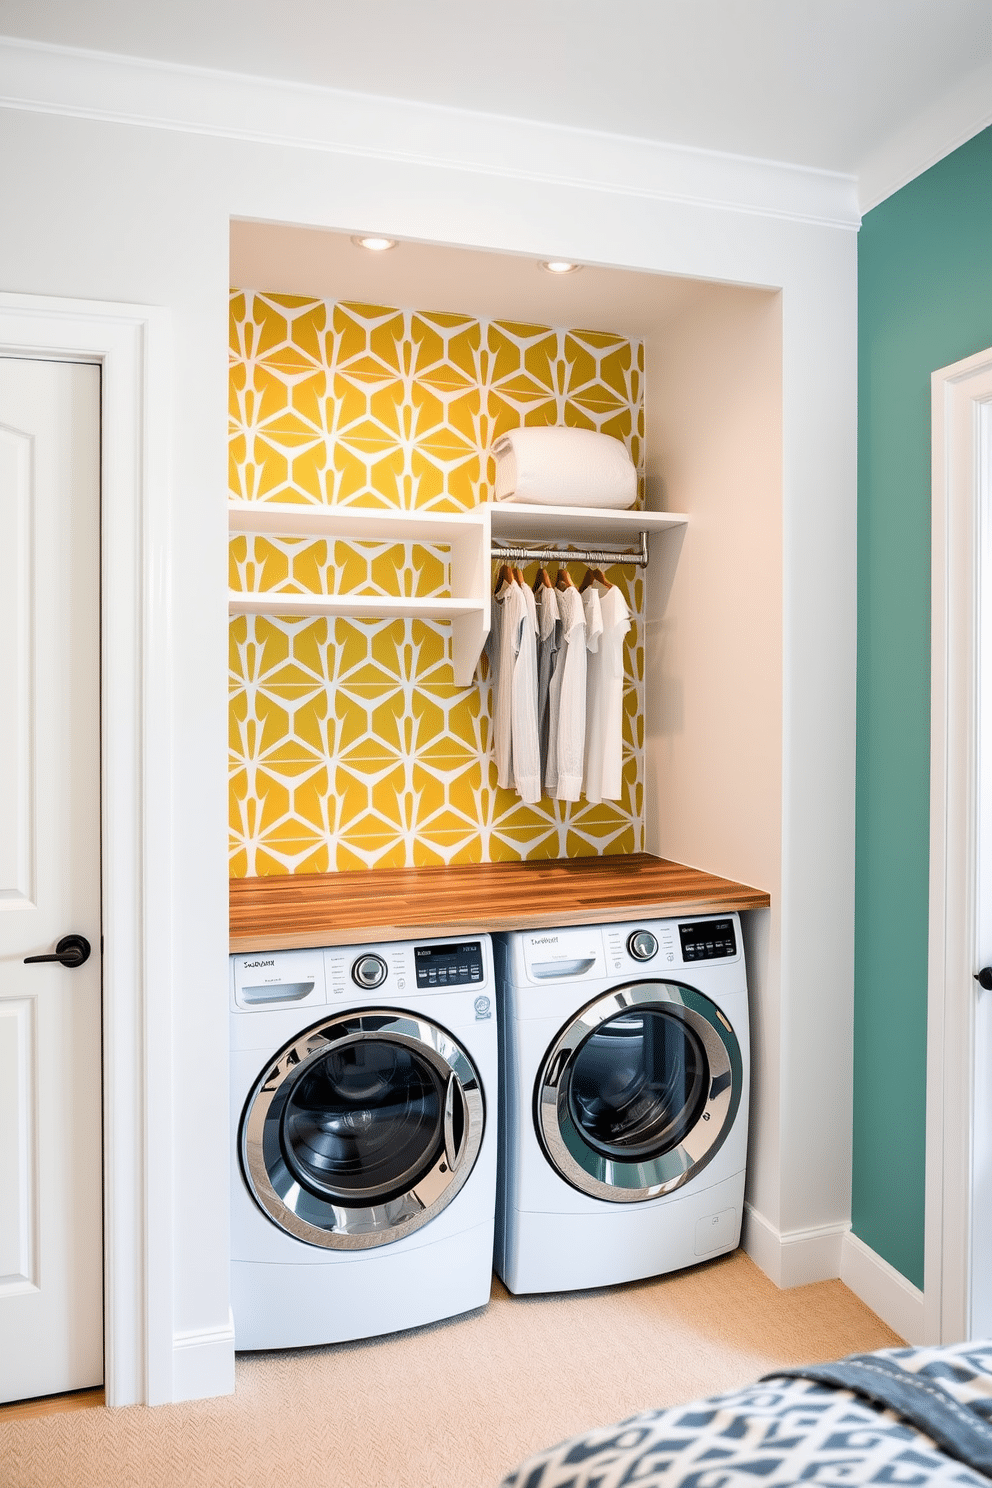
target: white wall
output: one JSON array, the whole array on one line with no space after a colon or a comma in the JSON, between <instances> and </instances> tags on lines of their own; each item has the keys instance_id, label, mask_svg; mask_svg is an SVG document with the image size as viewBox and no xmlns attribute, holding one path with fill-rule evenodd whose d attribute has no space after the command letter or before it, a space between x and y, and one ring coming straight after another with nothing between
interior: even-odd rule
<instances>
[{"instance_id":1,"label":"white wall","mask_svg":"<svg viewBox=\"0 0 992 1488\"><path fill-rule=\"evenodd\" d=\"M749 194L751 178L723 162L715 175L703 161L695 188L665 176L661 156L632 156L609 143L596 145L596 173L582 179L582 134L570 139L570 167L544 166L539 128L529 155L513 125L514 160L502 153L500 125L483 119L472 136L481 162L427 163L427 147L404 160L400 116L391 144L389 106L375 111L380 144L366 144L339 119L341 141L320 146L227 136L223 122L188 133L178 105L166 128L109 121L109 82L83 62L42 89L37 77L7 87L0 54L0 190L5 226L0 245L0 290L167 306L173 318L175 359L172 467L176 844L179 871L172 913L178 958L174 997L174 1331L185 1361L174 1377L176 1396L227 1388L229 1364L227 1269L226 752L226 351L229 218L234 215L394 234L783 288L783 622L781 867L767 959L781 966L781 993L770 980L760 1015L782 1035L776 1131L814 1132L817 1114L808 1074L811 1047L842 1047L848 1036L853 872L855 292L855 220L839 184L784 172L779 200L764 174L753 191L758 210L706 205L707 180L720 180L720 201ZM844 1221L847 1211L840 1174L847 1152L804 1166L791 1149L759 1184L770 1232ZM811 982L804 963L823 914L835 949ZM114 96L118 119L146 108L146 93L139 86ZM446 113L434 131L439 154L458 133L458 120ZM190 1361L203 1337L203 1368Z\"/></svg>"},{"instance_id":2,"label":"white wall","mask_svg":"<svg viewBox=\"0 0 992 1488\"><path fill-rule=\"evenodd\" d=\"M646 346L646 408L649 505L687 512L691 517L669 586L651 581L646 608L653 684L648 717L649 811L657 820L652 850L687 861L702 859L710 870L765 887L778 900L780 869L782 757L782 404L781 295L714 285Z\"/></svg>"},{"instance_id":3,"label":"white wall","mask_svg":"<svg viewBox=\"0 0 992 1488\"><path fill-rule=\"evenodd\" d=\"M650 502L691 516L667 598L649 585L647 788L650 850L769 890L773 907L749 927L754 1029L748 1241L756 1257L782 1285L839 1273L840 1239L849 1216L853 1034L850 854L854 827L853 653L855 616L853 447L840 439L832 450L837 472L828 489L815 466L828 435L808 422L802 438L787 414L794 387L823 352L806 339L807 308L788 286L778 295L720 286L698 297L647 351L646 384ZM848 391L841 384L819 409L830 425L843 427ZM853 326L839 332L834 348L855 375Z\"/></svg>"},{"instance_id":4,"label":"white wall","mask_svg":"<svg viewBox=\"0 0 992 1488\"><path fill-rule=\"evenodd\" d=\"M669 583L649 582L647 610L646 820L648 850L767 890L772 898L769 933L778 942L781 924L783 571L782 566L782 294L713 285L646 347L646 409L649 503L690 514ZM748 1198L765 1216L779 1224L782 1086L779 1067L781 983L777 958L771 967L750 967L754 1013Z\"/></svg>"}]
</instances>

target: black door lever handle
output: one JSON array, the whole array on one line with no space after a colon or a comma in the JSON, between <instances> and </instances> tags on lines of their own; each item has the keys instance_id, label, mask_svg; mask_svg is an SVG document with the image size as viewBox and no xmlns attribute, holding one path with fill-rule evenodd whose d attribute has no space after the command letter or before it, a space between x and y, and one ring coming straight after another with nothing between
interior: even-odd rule
<instances>
[{"instance_id":1,"label":"black door lever handle","mask_svg":"<svg viewBox=\"0 0 992 1488\"><path fill-rule=\"evenodd\" d=\"M91 955L91 945L83 935L71 934L60 939L57 943L55 953L33 956L24 959L24 964L58 962L69 969L81 966Z\"/></svg>"},{"instance_id":2,"label":"black door lever handle","mask_svg":"<svg viewBox=\"0 0 992 1488\"><path fill-rule=\"evenodd\" d=\"M992 966L985 966L978 973L974 974L974 979L978 981L981 987L985 990L992 990Z\"/></svg>"}]
</instances>

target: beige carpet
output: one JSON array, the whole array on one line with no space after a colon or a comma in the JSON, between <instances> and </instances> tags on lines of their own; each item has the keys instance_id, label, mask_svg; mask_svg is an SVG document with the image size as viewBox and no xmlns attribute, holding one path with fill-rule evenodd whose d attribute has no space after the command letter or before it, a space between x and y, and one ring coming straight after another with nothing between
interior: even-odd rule
<instances>
[{"instance_id":1,"label":"beige carpet","mask_svg":"<svg viewBox=\"0 0 992 1488\"><path fill-rule=\"evenodd\" d=\"M491 1488L520 1458L571 1433L646 1409L732 1388L784 1363L821 1360L901 1341L838 1281L779 1292L741 1251L686 1273L601 1291L513 1299L497 1282L489 1309L444 1324L379 1340L319 1349L240 1356L234 1397L160 1408L87 1409L39 1418L0 1417L0 1484L8 1488L255 1488Z\"/></svg>"}]
</instances>

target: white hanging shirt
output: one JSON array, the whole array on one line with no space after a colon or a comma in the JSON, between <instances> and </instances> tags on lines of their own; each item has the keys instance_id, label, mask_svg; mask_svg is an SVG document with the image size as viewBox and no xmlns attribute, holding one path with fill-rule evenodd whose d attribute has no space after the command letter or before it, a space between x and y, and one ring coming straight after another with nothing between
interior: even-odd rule
<instances>
[{"instance_id":1,"label":"white hanging shirt","mask_svg":"<svg viewBox=\"0 0 992 1488\"><path fill-rule=\"evenodd\" d=\"M586 708L584 792L588 803L595 804L603 800L619 800L622 795L624 650L624 639L630 627L630 611L618 587L614 585L599 592L602 631L597 650L589 657Z\"/></svg>"},{"instance_id":2,"label":"white hanging shirt","mask_svg":"<svg viewBox=\"0 0 992 1488\"><path fill-rule=\"evenodd\" d=\"M520 585L512 583L502 585L493 598L493 619L487 646L492 674L492 711L493 743L498 785L504 788L513 788L512 749L512 712L513 680L522 622L527 612Z\"/></svg>"},{"instance_id":3,"label":"white hanging shirt","mask_svg":"<svg viewBox=\"0 0 992 1488\"><path fill-rule=\"evenodd\" d=\"M513 675L511 718L513 779L517 791L523 801L529 804L536 803L542 795L538 714L537 658L537 617L535 597L529 587L516 584L515 588L523 606L518 635L517 652Z\"/></svg>"},{"instance_id":4,"label":"white hanging shirt","mask_svg":"<svg viewBox=\"0 0 992 1488\"><path fill-rule=\"evenodd\" d=\"M603 633L603 620L599 588L594 582L581 592L586 628L586 647L588 652L596 653L599 646L599 640Z\"/></svg>"},{"instance_id":5,"label":"white hanging shirt","mask_svg":"<svg viewBox=\"0 0 992 1488\"><path fill-rule=\"evenodd\" d=\"M579 800L582 787L586 694L586 639L583 601L577 589L571 585L557 592L561 624L560 648L552 682L550 704L551 709L548 772L548 792L560 800ZM556 766L552 771L552 756Z\"/></svg>"}]
</instances>

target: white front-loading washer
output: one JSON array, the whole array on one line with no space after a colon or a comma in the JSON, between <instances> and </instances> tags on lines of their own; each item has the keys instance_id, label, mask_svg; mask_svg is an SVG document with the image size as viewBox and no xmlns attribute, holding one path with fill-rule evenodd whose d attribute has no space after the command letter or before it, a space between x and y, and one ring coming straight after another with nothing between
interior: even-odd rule
<instances>
[{"instance_id":1,"label":"white front-loading washer","mask_svg":"<svg viewBox=\"0 0 992 1488\"><path fill-rule=\"evenodd\" d=\"M482 936L231 956L232 1294L236 1348L252 1350L322 1344L385 1334L446 1318L487 1304L491 1287L497 1151L497 1031L491 942Z\"/></svg>"},{"instance_id":2,"label":"white front-loading washer","mask_svg":"<svg viewBox=\"0 0 992 1488\"><path fill-rule=\"evenodd\" d=\"M501 1029L500 1145L495 1268L512 1293L528 1293L599 1287L681 1269L735 1248L739 1243L744 1193L749 1084L748 997L739 918L733 914L520 932L494 937Z\"/></svg>"}]
</instances>

